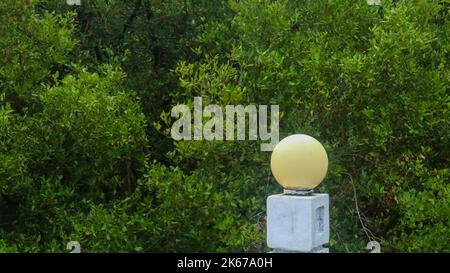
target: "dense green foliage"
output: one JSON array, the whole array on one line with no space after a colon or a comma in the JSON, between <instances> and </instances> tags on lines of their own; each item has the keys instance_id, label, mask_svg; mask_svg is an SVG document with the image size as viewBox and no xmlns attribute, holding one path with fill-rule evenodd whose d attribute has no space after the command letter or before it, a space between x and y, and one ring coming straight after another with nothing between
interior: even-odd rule
<instances>
[{"instance_id":1,"label":"dense green foliage","mask_svg":"<svg viewBox=\"0 0 450 273\"><path fill-rule=\"evenodd\" d=\"M383 251L430 252L450 251L450 199L449 142L450 120L449 67L450 33L448 0L382 1L382 7L367 5L366 0L234 1L85 0L80 7L67 6L64 1L29 1L4 0L0 5L0 252L62 252L67 241L78 240L85 252L200 251L265 251L265 197L280 190L270 173L270 153L260 151L258 141L173 141L170 136L170 107L180 103L192 104L193 96L202 96L204 104L279 104L281 113L280 128L282 137L297 133L311 134L325 145L330 159L330 169L325 181L317 190L329 192L331 199L331 233L330 248L334 251L365 251L367 241L379 240Z\"/></svg>"}]
</instances>

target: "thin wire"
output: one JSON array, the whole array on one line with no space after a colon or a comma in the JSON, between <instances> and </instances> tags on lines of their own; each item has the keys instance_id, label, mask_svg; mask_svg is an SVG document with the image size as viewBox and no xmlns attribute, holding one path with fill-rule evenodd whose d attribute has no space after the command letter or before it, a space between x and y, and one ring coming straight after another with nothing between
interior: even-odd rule
<instances>
[{"instance_id":1,"label":"thin wire","mask_svg":"<svg viewBox=\"0 0 450 273\"><path fill-rule=\"evenodd\" d=\"M360 222L364 232L369 240L370 241L372 241L376 239L372 232L365 226L359 209L359 205L358 205L356 189L353 182L353 179L350 177L351 184L353 189L355 204L356 209L358 216ZM370 236L369 234L370 232Z\"/></svg>"}]
</instances>

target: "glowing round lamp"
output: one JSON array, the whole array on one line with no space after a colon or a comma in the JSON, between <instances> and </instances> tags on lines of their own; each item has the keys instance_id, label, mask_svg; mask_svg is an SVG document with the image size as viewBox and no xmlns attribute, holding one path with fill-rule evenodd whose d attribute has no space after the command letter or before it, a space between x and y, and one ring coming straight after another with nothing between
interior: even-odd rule
<instances>
[{"instance_id":1,"label":"glowing round lamp","mask_svg":"<svg viewBox=\"0 0 450 273\"><path fill-rule=\"evenodd\" d=\"M302 134L295 134L287 137L280 141L273 150L271 158L271 170L276 180L284 189L293 190L311 190L318 186L326 176L328 165L328 158L325 150L321 143L314 138L310 136Z\"/></svg>"}]
</instances>

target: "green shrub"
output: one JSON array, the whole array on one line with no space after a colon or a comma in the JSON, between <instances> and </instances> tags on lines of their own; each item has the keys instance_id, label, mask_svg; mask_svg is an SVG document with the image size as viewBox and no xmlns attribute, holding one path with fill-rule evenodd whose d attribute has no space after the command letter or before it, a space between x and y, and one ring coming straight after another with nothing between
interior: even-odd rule
<instances>
[{"instance_id":1,"label":"green shrub","mask_svg":"<svg viewBox=\"0 0 450 273\"><path fill-rule=\"evenodd\" d=\"M0 31L1 35L0 43L0 86L2 93L16 110L25 111L34 103L34 94L39 93L41 83L49 82L56 71L62 74L68 67L68 56L77 43L72 37L74 29L72 14L56 15L46 12L40 15L34 12L35 1L25 1L5 0L0 3Z\"/></svg>"},{"instance_id":2,"label":"green shrub","mask_svg":"<svg viewBox=\"0 0 450 273\"><path fill-rule=\"evenodd\" d=\"M257 141L173 141L169 136L172 121L169 117L170 106L181 103L192 104L193 96L203 96L203 104L279 104L281 113L281 137L296 133L310 134L320 140L329 152L330 166L326 181L316 190L330 192L331 230L330 248L334 251L364 251L368 240L379 240L383 251L432 252L449 252L449 168L449 28L448 5L444 0L384 1L381 7L367 5L365 0L244 1L212 2L113 1L109 4L102 0L92 1L78 8L50 1L6 1L0 3L0 224L0 252L63 252L68 241L79 240L83 252L104 252L265 251L265 197L281 190L270 174L270 153L262 152Z\"/></svg>"},{"instance_id":3,"label":"green shrub","mask_svg":"<svg viewBox=\"0 0 450 273\"><path fill-rule=\"evenodd\" d=\"M331 196L332 239L329 244L334 251L364 251L366 243L371 240L381 241L383 251L449 251L448 241L442 239L449 231L448 218L442 215L449 215L448 182L449 81L448 54L448 15L444 12L445 6L435 1L384 1L382 7L368 6L365 1L242 1L230 4L236 15L230 21L211 22L200 37L202 47L196 50L204 58L194 63L181 62L176 71L180 78L180 91L173 94L174 101L181 102L191 101L193 96L203 96L204 101L219 104L279 104L282 118L281 131L283 136L295 133L308 133L325 143L330 156L330 171L326 180L319 190L327 190ZM224 170L213 179L218 183L236 172L236 168L227 168L240 156L230 157L232 150L209 149L209 144L186 144L181 142L176 144L175 163L189 170ZM254 148L253 152L244 152L251 144L244 141L238 145L243 151L241 156L268 172L267 158ZM421 213L417 212L426 197L433 201ZM206 158L221 160L199 160L193 155L207 153ZM264 180L256 176L248 181L259 182L261 188ZM422 169L415 175L410 175L411 167ZM250 197L246 194L235 193L241 200ZM253 169L242 163L248 171Z\"/></svg>"},{"instance_id":4,"label":"green shrub","mask_svg":"<svg viewBox=\"0 0 450 273\"><path fill-rule=\"evenodd\" d=\"M131 99L129 95L120 90L117 82L121 76L119 72L108 71L104 77L82 71L78 78L69 75L59 85L48 88L40 93L39 98L43 110L25 118L14 115L4 107L2 114L2 127L9 128L1 132L2 162L0 170L2 203L6 213L14 215L12 221L21 227L15 230L30 230L30 225L39 230L48 223L50 229L62 229L65 225L63 220L71 217L69 211L78 211L87 209L83 200L91 200L95 203L104 203L125 195L135 188L139 170L145 162L146 141L145 128L145 118L136 102ZM47 232L49 238L56 234ZM18 121L10 123L14 116Z\"/></svg>"}]
</instances>

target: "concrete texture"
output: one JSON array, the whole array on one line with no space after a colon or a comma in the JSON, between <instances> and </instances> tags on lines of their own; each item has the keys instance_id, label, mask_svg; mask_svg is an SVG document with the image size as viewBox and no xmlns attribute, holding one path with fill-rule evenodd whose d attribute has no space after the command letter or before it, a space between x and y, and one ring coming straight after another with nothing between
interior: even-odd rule
<instances>
[{"instance_id":1,"label":"concrete texture","mask_svg":"<svg viewBox=\"0 0 450 273\"><path fill-rule=\"evenodd\" d=\"M278 194L267 197L267 243L270 248L288 252L288 251L303 252L314 252L321 249L322 245L329 243L329 198L328 194L314 194L307 196Z\"/></svg>"}]
</instances>

